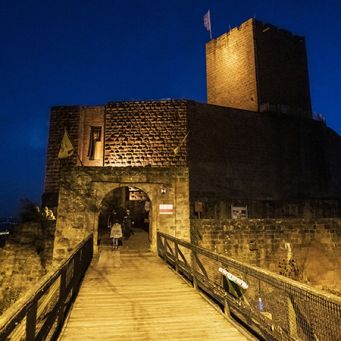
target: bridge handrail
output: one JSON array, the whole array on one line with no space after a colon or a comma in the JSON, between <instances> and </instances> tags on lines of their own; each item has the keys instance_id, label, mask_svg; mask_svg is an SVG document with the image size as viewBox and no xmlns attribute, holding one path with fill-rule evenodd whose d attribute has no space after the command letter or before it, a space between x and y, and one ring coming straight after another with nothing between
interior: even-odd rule
<instances>
[{"instance_id":1,"label":"bridge handrail","mask_svg":"<svg viewBox=\"0 0 341 341\"><path fill-rule=\"evenodd\" d=\"M259 268L213 252L158 231L157 240L158 255L171 265L180 273L193 283L194 287L203 291L216 302L223 307L226 313L231 313L267 340L332 340L341 339L341 333L339 329L339 322L341 318L341 297L331 294L269 271ZM239 288L229 281L217 270L221 267L226 269L249 283L249 288L245 290ZM277 309L272 301L278 301L282 306ZM322 311L311 311L319 308Z\"/></svg>"},{"instance_id":2,"label":"bridge handrail","mask_svg":"<svg viewBox=\"0 0 341 341\"><path fill-rule=\"evenodd\" d=\"M81 242L69 256L66 260L46 274L39 282L0 316L0 340L5 340L9 337L11 340L22 339L24 333L26 340L45 340L48 335L51 340L56 337L62 326L69 308L80 287L81 281L91 261L93 254L93 235L91 234Z\"/></svg>"}]
</instances>

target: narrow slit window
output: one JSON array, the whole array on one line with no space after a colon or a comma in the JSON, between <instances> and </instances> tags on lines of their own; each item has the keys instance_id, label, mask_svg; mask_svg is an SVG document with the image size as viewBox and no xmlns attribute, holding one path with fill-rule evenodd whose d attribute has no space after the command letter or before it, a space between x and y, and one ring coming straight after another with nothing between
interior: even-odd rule
<instances>
[{"instance_id":1,"label":"narrow slit window","mask_svg":"<svg viewBox=\"0 0 341 341\"><path fill-rule=\"evenodd\" d=\"M101 141L101 127L97 127L91 126L90 129L89 146L88 150L88 154L89 160L93 160L98 159L100 155Z\"/></svg>"}]
</instances>

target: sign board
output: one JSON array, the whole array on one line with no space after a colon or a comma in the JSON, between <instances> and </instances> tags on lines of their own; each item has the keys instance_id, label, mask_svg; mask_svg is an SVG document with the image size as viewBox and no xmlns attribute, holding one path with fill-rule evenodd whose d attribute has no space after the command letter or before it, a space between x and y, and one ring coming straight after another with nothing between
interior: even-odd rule
<instances>
[{"instance_id":1,"label":"sign board","mask_svg":"<svg viewBox=\"0 0 341 341\"><path fill-rule=\"evenodd\" d=\"M146 194L142 191L130 191L129 194L129 200L136 201L142 201L147 200L147 198Z\"/></svg>"},{"instance_id":2,"label":"sign board","mask_svg":"<svg viewBox=\"0 0 341 341\"><path fill-rule=\"evenodd\" d=\"M234 219L244 219L248 218L247 206L231 206L231 218Z\"/></svg>"},{"instance_id":3,"label":"sign board","mask_svg":"<svg viewBox=\"0 0 341 341\"><path fill-rule=\"evenodd\" d=\"M159 214L172 214L174 213L174 209L173 204L160 204L159 207Z\"/></svg>"},{"instance_id":4,"label":"sign board","mask_svg":"<svg viewBox=\"0 0 341 341\"><path fill-rule=\"evenodd\" d=\"M232 274L225 269L220 267L219 267L218 271L222 273L224 275L232 282L233 282L238 285L245 290L248 289L248 284L246 282Z\"/></svg>"},{"instance_id":5,"label":"sign board","mask_svg":"<svg viewBox=\"0 0 341 341\"><path fill-rule=\"evenodd\" d=\"M203 211L203 202L199 201L195 201L194 210L197 213L202 213Z\"/></svg>"}]
</instances>

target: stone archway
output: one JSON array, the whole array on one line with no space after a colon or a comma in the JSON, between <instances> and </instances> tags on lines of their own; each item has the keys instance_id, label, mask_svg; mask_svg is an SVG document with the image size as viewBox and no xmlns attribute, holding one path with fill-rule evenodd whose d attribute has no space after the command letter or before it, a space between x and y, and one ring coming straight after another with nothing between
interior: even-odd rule
<instances>
[{"instance_id":1,"label":"stone archway","mask_svg":"<svg viewBox=\"0 0 341 341\"><path fill-rule=\"evenodd\" d=\"M153 208L158 200L157 196L159 191L160 184L148 183L128 182L120 183L102 182L98 182L94 181L92 184L93 192L96 198L97 205L99 209L96 213L96 217L94 220L94 251L98 252L98 226L100 211L100 206L104 199L106 195L110 192L118 189L124 187L128 186L138 188L145 193L149 200L151 204L150 221L150 232L149 230L150 246L151 250L156 251L156 238L157 230L159 230L156 212Z\"/></svg>"},{"instance_id":2,"label":"stone archway","mask_svg":"<svg viewBox=\"0 0 341 341\"><path fill-rule=\"evenodd\" d=\"M185 240L190 240L189 199L189 180L187 167L175 168L138 167L134 168L98 167L77 167L65 170L62 174L59 193L58 212L54 245L54 259L58 261L62 259L81 241L90 234L94 234L94 253L98 252L97 237L99 215L101 202L108 192L123 186L132 186L140 189L147 195L151 203L151 230L150 234L151 240L150 247L152 251L156 251L157 230Z\"/></svg>"},{"instance_id":3,"label":"stone archway","mask_svg":"<svg viewBox=\"0 0 341 341\"><path fill-rule=\"evenodd\" d=\"M120 185L107 193L102 200L99 206L99 216L97 224L94 228L94 234L97 239L98 247L106 247L111 246L110 233L110 223L115 220L121 224L124 232L125 222L131 222L130 234L124 233L124 238L123 245L128 243L129 248L144 249L149 249L152 242L153 220L151 219L153 210L151 200L147 194L141 188L130 185Z\"/></svg>"}]
</instances>

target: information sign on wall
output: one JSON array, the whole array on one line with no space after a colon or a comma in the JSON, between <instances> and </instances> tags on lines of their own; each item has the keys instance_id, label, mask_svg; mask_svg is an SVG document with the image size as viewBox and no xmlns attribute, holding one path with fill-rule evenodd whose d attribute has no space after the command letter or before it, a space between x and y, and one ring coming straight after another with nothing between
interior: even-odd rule
<instances>
[{"instance_id":1,"label":"information sign on wall","mask_svg":"<svg viewBox=\"0 0 341 341\"><path fill-rule=\"evenodd\" d=\"M231 218L234 219L244 219L248 218L247 206L231 206Z\"/></svg>"},{"instance_id":2,"label":"information sign on wall","mask_svg":"<svg viewBox=\"0 0 341 341\"><path fill-rule=\"evenodd\" d=\"M174 213L174 209L173 204L160 204L159 207L159 213L162 214L172 214Z\"/></svg>"},{"instance_id":3,"label":"information sign on wall","mask_svg":"<svg viewBox=\"0 0 341 341\"><path fill-rule=\"evenodd\" d=\"M143 201L147 200L147 198L146 194L142 191L130 191L129 194L129 200L136 201Z\"/></svg>"},{"instance_id":4,"label":"information sign on wall","mask_svg":"<svg viewBox=\"0 0 341 341\"><path fill-rule=\"evenodd\" d=\"M202 213L203 211L203 202L199 201L195 201L194 210L197 213Z\"/></svg>"}]
</instances>

